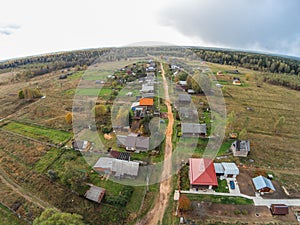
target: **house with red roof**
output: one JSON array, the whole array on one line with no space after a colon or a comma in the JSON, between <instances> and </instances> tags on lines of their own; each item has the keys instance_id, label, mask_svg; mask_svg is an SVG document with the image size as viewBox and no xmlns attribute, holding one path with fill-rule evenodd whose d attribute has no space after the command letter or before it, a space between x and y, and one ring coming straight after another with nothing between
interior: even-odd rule
<instances>
[{"instance_id":1,"label":"house with red roof","mask_svg":"<svg viewBox=\"0 0 300 225\"><path fill-rule=\"evenodd\" d=\"M218 183L216 174L213 161L211 159L205 158L190 158L189 161L189 167L190 165L189 171L189 175L191 188L195 188L196 190L201 189L212 189L212 187L217 186L218 186Z\"/></svg>"}]
</instances>

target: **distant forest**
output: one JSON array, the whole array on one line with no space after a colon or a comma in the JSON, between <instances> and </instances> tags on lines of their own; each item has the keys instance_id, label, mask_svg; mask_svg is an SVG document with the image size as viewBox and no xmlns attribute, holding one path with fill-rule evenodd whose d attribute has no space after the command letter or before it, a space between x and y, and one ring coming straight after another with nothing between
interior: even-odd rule
<instances>
[{"instance_id":1,"label":"distant forest","mask_svg":"<svg viewBox=\"0 0 300 225\"><path fill-rule=\"evenodd\" d=\"M284 57L273 55L254 53L229 50L198 48L192 48L193 51L204 61L226 65L238 66L258 71L263 72L261 79L266 82L276 85L284 86L296 90L300 90L300 61L295 58ZM93 49L64 52L41 55L9 60L0 62L0 73L9 72L16 69L16 76L12 80L19 80L28 79L54 71L72 68L76 70L84 70L94 62L110 50L108 49Z\"/></svg>"},{"instance_id":2,"label":"distant forest","mask_svg":"<svg viewBox=\"0 0 300 225\"><path fill-rule=\"evenodd\" d=\"M254 53L249 53L236 51L224 50L216 50L198 49L194 49L197 55L204 61L226 65L238 66L258 71L274 73L280 73L296 75L300 76L300 60L296 60L296 59L270 55Z\"/></svg>"},{"instance_id":3,"label":"distant forest","mask_svg":"<svg viewBox=\"0 0 300 225\"><path fill-rule=\"evenodd\" d=\"M23 58L8 60L0 63L0 73L11 71L13 69L18 68L19 72L18 76L23 77L29 78L45 74L50 72L73 67L83 67L91 65L91 64L107 51L107 49L98 49L94 50L84 50L65 52L49 54L42 55Z\"/></svg>"}]
</instances>

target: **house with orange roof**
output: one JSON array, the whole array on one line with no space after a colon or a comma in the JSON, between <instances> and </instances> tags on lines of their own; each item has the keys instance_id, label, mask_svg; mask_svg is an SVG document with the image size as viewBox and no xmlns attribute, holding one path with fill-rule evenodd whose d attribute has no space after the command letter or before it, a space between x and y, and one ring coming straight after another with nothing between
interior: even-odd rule
<instances>
[{"instance_id":1,"label":"house with orange roof","mask_svg":"<svg viewBox=\"0 0 300 225\"><path fill-rule=\"evenodd\" d=\"M141 98L139 101L139 105L141 106L145 106L149 107L153 106L154 102L152 98Z\"/></svg>"}]
</instances>

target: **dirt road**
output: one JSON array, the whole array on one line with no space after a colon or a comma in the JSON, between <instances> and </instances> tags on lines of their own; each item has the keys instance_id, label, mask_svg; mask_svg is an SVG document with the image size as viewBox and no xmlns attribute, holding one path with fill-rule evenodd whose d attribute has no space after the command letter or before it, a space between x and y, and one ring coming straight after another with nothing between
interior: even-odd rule
<instances>
[{"instance_id":1,"label":"dirt road","mask_svg":"<svg viewBox=\"0 0 300 225\"><path fill-rule=\"evenodd\" d=\"M164 158L164 162L162 176L163 179L160 184L160 190L158 198L155 201L153 209L149 212L143 220L137 223L137 225L155 225L159 223L162 224L163 215L168 205L168 201L172 190L172 180L171 178L172 162L171 158L172 154L172 138L174 119L171 106L167 81L165 77L165 73L162 63L160 64L162 73L164 89L165 101L168 111L168 120L169 120L166 132L166 141Z\"/></svg>"}]
</instances>

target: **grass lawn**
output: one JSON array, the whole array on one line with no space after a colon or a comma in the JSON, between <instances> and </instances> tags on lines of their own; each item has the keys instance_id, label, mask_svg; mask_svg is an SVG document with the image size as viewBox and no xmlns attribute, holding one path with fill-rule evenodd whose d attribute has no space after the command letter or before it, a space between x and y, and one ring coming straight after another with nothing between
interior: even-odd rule
<instances>
[{"instance_id":1,"label":"grass lawn","mask_svg":"<svg viewBox=\"0 0 300 225\"><path fill-rule=\"evenodd\" d=\"M201 201L210 202L216 204L225 204L242 205L251 205L253 204L253 200L240 197L224 196L209 195L193 194L186 194L187 197L192 201Z\"/></svg>"},{"instance_id":2,"label":"grass lawn","mask_svg":"<svg viewBox=\"0 0 300 225\"><path fill-rule=\"evenodd\" d=\"M75 93L76 95L91 96L98 96L99 94L100 89L98 88L77 88Z\"/></svg>"},{"instance_id":3,"label":"grass lawn","mask_svg":"<svg viewBox=\"0 0 300 225\"><path fill-rule=\"evenodd\" d=\"M100 88L102 89L96 88L79 88L75 90L74 90L74 94L78 95L89 96L97 96L106 97L110 95L112 91L112 89L110 88ZM64 93L68 94L72 94L73 92L72 90L69 90Z\"/></svg>"},{"instance_id":4,"label":"grass lawn","mask_svg":"<svg viewBox=\"0 0 300 225\"><path fill-rule=\"evenodd\" d=\"M147 187L141 186L133 186L134 190L130 200L126 208L127 208L129 212L138 212L141 206L142 202L141 200L143 199L145 192L145 188Z\"/></svg>"},{"instance_id":5,"label":"grass lawn","mask_svg":"<svg viewBox=\"0 0 300 225\"><path fill-rule=\"evenodd\" d=\"M59 144L63 142L72 137L72 134L64 131L48 128L35 125L29 125L17 122L11 122L6 125L2 127L3 129L17 133L28 137L36 139L40 141L49 142L56 144Z\"/></svg>"},{"instance_id":6,"label":"grass lawn","mask_svg":"<svg viewBox=\"0 0 300 225\"><path fill-rule=\"evenodd\" d=\"M223 180L218 179L218 186L215 190L216 192L229 193L229 190L227 185L227 181L225 179Z\"/></svg>"},{"instance_id":7,"label":"grass lawn","mask_svg":"<svg viewBox=\"0 0 300 225\"><path fill-rule=\"evenodd\" d=\"M218 152L218 156L224 155L224 154L228 152L228 149L230 149L231 145L234 141L235 140L225 140L221 146Z\"/></svg>"},{"instance_id":8,"label":"grass lawn","mask_svg":"<svg viewBox=\"0 0 300 225\"><path fill-rule=\"evenodd\" d=\"M109 96L111 94L112 90L111 88L102 88L100 91L99 96Z\"/></svg>"}]
</instances>

